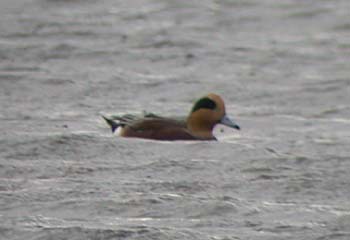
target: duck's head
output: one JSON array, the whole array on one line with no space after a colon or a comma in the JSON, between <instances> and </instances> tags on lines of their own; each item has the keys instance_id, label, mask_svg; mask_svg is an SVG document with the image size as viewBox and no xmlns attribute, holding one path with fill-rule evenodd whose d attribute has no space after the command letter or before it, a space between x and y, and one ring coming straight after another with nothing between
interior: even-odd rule
<instances>
[{"instance_id":1,"label":"duck's head","mask_svg":"<svg viewBox=\"0 0 350 240\"><path fill-rule=\"evenodd\" d=\"M187 126L190 130L196 137L208 139L213 139L215 138L212 133L212 131L216 124L222 124L235 129L239 130L241 128L237 124L226 116L225 106L222 98L218 95L211 93L199 99L194 105L187 120Z\"/></svg>"}]
</instances>

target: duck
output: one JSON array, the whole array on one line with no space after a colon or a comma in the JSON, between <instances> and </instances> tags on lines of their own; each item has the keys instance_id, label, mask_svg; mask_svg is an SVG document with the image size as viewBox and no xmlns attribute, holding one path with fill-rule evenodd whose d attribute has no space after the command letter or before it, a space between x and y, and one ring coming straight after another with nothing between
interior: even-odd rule
<instances>
[{"instance_id":1,"label":"duck","mask_svg":"<svg viewBox=\"0 0 350 240\"><path fill-rule=\"evenodd\" d=\"M201 141L217 140L213 133L213 129L218 123L235 129L240 130L240 126L232 120L226 115L225 105L223 99L218 95L213 93L209 93L196 101L192 107L188 116L178 117L165 117L152 113L145 112L139 115L132 114L116 115L110 117L102 116L110 127L113 133L117 132L119 136L124 137L139 138L157 140L173 141L178 140L203 140Z\"/></svg>"}]
</instances>

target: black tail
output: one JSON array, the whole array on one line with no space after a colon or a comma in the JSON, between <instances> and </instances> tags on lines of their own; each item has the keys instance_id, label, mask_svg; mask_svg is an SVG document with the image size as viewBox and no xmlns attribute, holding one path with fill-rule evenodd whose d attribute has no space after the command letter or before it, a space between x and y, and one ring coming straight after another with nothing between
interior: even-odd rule
<instances>
[{"instance_id":1,"label":"black tail","mask_svg":"<svg viewBox=\"0 0 350 240\"><path fill-rule=\"evenodd\" d=\"M107 118L104 116L101 117L107 122L107 123L111 128L112 132L114 133L116 129L121 125L116 122L112 120Z\"/></svg>"}]
</instances>

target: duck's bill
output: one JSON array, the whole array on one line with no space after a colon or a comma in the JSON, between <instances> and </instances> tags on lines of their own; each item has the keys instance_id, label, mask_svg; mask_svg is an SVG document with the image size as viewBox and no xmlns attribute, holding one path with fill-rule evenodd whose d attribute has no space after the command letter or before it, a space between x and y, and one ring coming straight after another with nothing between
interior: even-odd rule
<instances>
[{"instance_id":1,"label":"duck's bill","mask_svg":"<svg viewBox=\"0 0 350 240\"><path fill-rule=\"evenodd\" d=\"M238 130L240 130L240 128L238 124L237 124L232 120L225 115L224 116L221 120L220 123L226 126L237 129Z\"/></svg>"}]
</instances>

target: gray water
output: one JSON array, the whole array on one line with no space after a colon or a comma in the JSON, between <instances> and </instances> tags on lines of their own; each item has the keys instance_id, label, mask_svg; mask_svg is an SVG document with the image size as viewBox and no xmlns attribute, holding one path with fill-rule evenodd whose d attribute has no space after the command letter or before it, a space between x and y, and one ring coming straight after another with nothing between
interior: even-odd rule
<instances>
[{"instance_id":1,"label":"gray water","mask_svg":"<svg viewBox=\"0 0 350 240\"><path fill-rule=\"evenodd\" d=\"M201 239L223 240L236 239L335 239L350 240L350 1L346 0L285 0L281 1L263 0L188 1L156 0L119 1L115 0L1 0L0 8L0 239L18 240L71 239ZM219 126L215 130L218 142L165 142L117 138L101 119L100 114L136 113L146 110L165 115L187 114L196 99L209 92L218 93L224 98L228 113L243 129L238 131Z\"/></svg>"}]
</instances>

